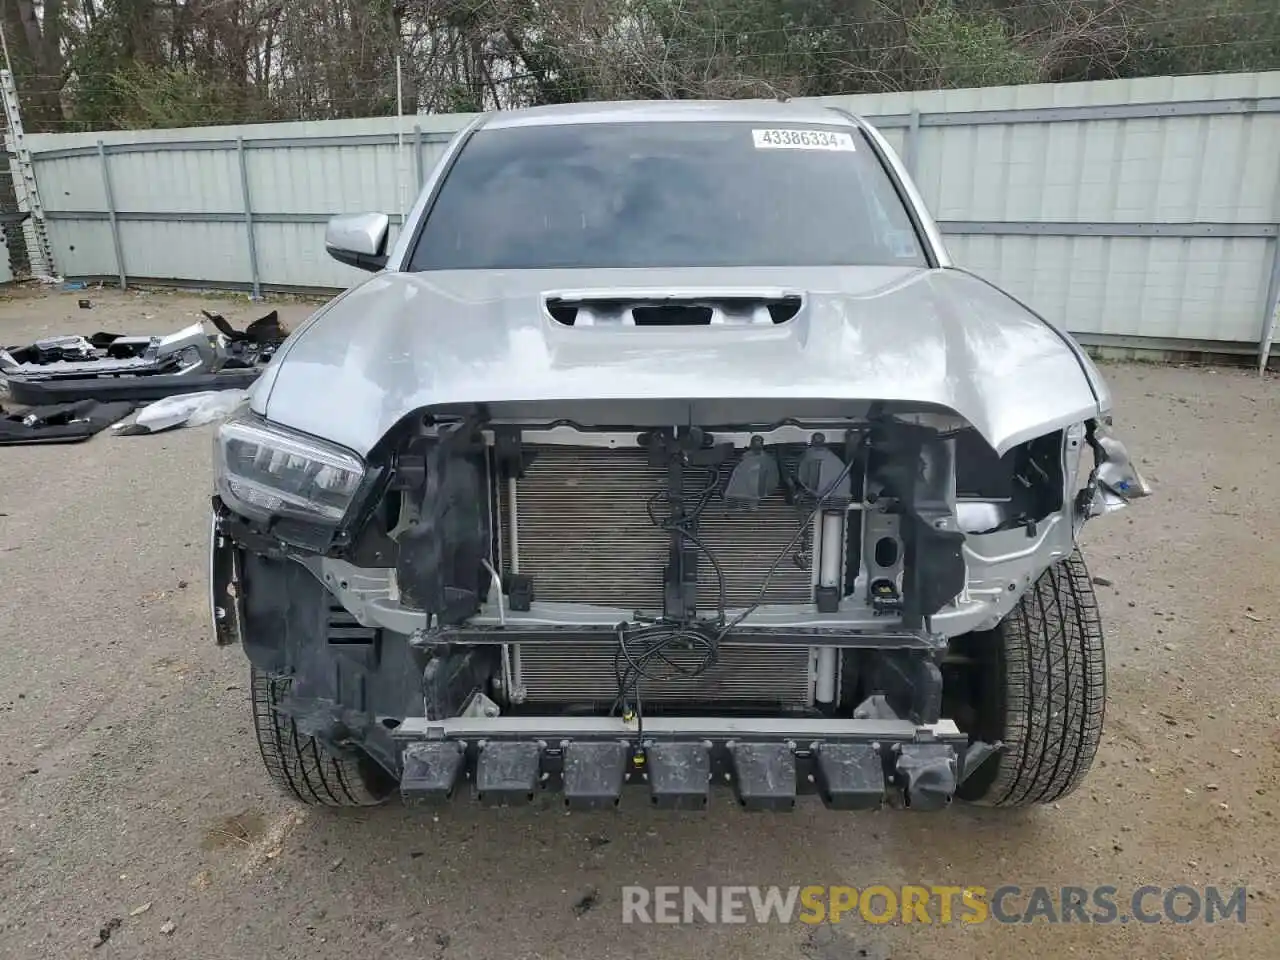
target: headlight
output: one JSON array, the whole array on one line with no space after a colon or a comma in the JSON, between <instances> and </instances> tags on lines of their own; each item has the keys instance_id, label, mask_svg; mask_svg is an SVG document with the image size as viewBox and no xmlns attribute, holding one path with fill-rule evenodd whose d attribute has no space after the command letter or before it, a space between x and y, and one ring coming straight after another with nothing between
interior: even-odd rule
<instances>
[{"instance_id":1,"label":"headlight","mask_svg":"<svg viewBox=\"0 0 1280 960\"><path fill-rule=\"evenodd\" d=\"M216 489L226 504L246 516L262 520L284 516L336 525L345 515L364 476L366 468L360 459L346 450L265 422L253 415L227 421L216 431L214 455Z\"/></svg>"}]
</instances>

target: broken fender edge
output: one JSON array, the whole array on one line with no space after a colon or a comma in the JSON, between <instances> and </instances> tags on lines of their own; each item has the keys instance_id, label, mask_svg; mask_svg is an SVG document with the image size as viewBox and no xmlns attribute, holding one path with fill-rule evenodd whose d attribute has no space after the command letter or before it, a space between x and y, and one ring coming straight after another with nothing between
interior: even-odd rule
<instances>
[{"instance_id":1,"label":"broken fender edge","mask_svg":"<svg viewBox=\"0 0 1280 960\"><path fill-rule=\"evenodd\" d=\"M1088 519L1117 512L1133 501L1151 496L1154 490L1134 464L1125 445L1112 434L1110 424L1091 419L1086 425L1086 437L1095 459L1095 465L1084 488L1079 493L1076 506L1077 527Z\"/></svg>"}]
</instances>

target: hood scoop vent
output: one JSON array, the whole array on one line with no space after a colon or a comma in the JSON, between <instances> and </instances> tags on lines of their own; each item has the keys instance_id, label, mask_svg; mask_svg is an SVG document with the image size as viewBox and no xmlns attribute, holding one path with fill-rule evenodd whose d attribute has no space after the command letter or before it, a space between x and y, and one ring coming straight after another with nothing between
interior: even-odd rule
<instances>
[{"instance_id":1,"label":"hood scoop vent","mask_svg":"<svg viewBox=\"0 0 1280 960\"><path fill-rule=\"evenodd\" d=\"M710 325L717 314L711 306L695 304L683 304L673 303L654 306L634 306L630 308L632 322L637 326L677 326Z\"/></svg>"},{"instance_id":2,"label":"hood scoop vent","mask_svg":"<svg viewBox=\"0 0 1280 960\"><path fill-rule=\"evenodd\" d=\"M725 291L616 291L566 292L544 295L544 308L549 318L561 325L573 327L704 327L727 326L773 326L786 323L794 318L803 306L802 297L796 293L777 290Z\"/></svg>"}]
</instances>

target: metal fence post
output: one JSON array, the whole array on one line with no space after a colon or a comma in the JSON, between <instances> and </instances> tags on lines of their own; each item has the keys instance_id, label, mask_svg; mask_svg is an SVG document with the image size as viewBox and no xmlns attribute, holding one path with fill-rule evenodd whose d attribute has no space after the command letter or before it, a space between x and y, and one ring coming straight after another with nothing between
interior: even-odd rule
<instances>
[{"instance_id":1,"label":"metal fence post","mask_svg":"<svg viewBox=\"0 0 1280 960\"><path fill-rule=\"evenodd\" d=\"M237 155L241 182L244 219L248 245L248 254L251 273L253 298L260 298L261 294L259 267L256 246L255 230L253 218L245 149L243 137L237 137Z\"/></svg>"},{"instance_id":2,"label":"metal fence post","mask_svg":"<svg viewBox=\"0 0 1280 960\"><path fill-rule=\"evenodd\" d=\"M1272 242L1272 263L1259 354L1259 373L1266 373L1274 337L1277 310L1280 306L1280 234Z\"/></svg>"},{"instance_id":3,"label":"metal fence post","mask_svg":"<svg viewBox=\"0 0 1280 960\"><path fill-rule=\"evenodd\" d=\"M422 189L424 177L422 152L423 138L421 124L415 124L414 129L414 149L415 171L418 192Z\"/></svg>"},{"instance_id":4,"label":"metal fence post","mask_svg":"<svg viewBox=\"0 0 1280 960\"><path fill-rule=\"evenodd\" d=\"M910 112L909 123L905 137L904 154L905 152L904 163L913 180L916 176L921 122L921 112L914 108Z\"/></svg>"},{"instance_id":5,"label":"metal fence post","mask_svg":"<svg viewBox=\"0 0 1280 960\"><path fill-rule=\"evenodd\" d=\"M102 140L97 140L97 151L99 156L106 204L118 274L120 290L127 289L127 279L114 197L105 145Z\"/></svg>"}]
</instances>

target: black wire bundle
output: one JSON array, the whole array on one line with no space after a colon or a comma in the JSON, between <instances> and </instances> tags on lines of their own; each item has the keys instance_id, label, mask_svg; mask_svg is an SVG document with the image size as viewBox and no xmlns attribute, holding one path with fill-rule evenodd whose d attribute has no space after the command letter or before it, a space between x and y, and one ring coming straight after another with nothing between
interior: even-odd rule
<instances>
[{"instance_id":1,"label":"black wire bundle","mask_svg":"<svg viewBox=\"0 0 1280 960\"><path fill-rule=\"evenodd\" d=\"M677 532L707 556L716 574L718 587L718 623L724 623L727 591L726 578L721 565L714 552L697 535L693 529L711 501L719 486L720 474L718 467L709 467L706 485L696 495L694 505L680 514L661 519L655 515L655 505L660 500L669 498L669 492L665 489L657 491L646 503L646 511L651 523L669 533Z\"/></svg>"},{"instance_id":2,"label":"black wire bundle","mask_svg":"<svg viewBox=\"0 0 1280 960\"><path fill-rule=\"evenodd\" d=\"M669 532L678 531L708 557L716 571L719 590L718 618L714 621L626 623L617 626L618 648L613 662L618 693L611 710L611 716L634 695L637 721L637 740L643 735L642 680L665 682L694 679L702 675L715 663L720 643L727 635L760 607L779 566L800 541L826 503L848 476L857 459L851 457L827 489L821 492L801 486L815 501L791 539L773 560L752 604L726 623L726 579L715 553L690 530L709 504L719 484L719 468L710 468L708 483L697 496L693 508L680 515L659 519L654 512L655 503L669 494L661 490L647 501L646 510L652 523ZM683 666L673 661L668 653L676 650L700 655L690 666ZM666 664L670 671L658 675L650 671L649 664L655 661Z\"/></svg>"},{"instance_id":3,"label":"black wire bundle","mask_svg":"<svg viewBox=\"0 0 1280 960\"><path fill-rule=\"evenodd\" d=\"M734 618L731 622L724 624L715 639L716 647L734 629L759 608L765 597L772 579L783 560L801 540L817 515L848 476L857 458L851 457L827 489L820 494L805 487L806 492L817 498L813 506L807 513L789 542L777 555L769 568L753 603Z\"/></svg>"},{"instance_id":4,"label":"black wire bundle","mask_svg":"<svg viewBox=\"0 0 1280 960\"><path fill-rule=\"evenodd\" d=\"M617 627L618 647L614 659L614 669L618 692L611 714L634 697L637 716L642 721L643 712L640 681L665 682L695 679L703 674L716 662L717 640L713 625L702 623L677 624L660 622L643 624L621 624ZM676 662L672 657L675 653L692 654L692 661L688 663Z\"/></svg>"},{"instance_id":5,"label":"black wire bundle","mask_svg":"<svg viewBox=\"0 0 1280 960\"><path fill-rule=\"evenodd\" d=\"M678 533L708 558L716 574L718 590L718 616L714 622L620 624L617 629L618 647L614 660L614 669L618 692L611 713L634 697L639 729L642 733L643 709L640 685L642 681L665 682L694 679L703 674L715 663L717 650L714 628L724 624L726 616L727 582L722 565L712 549L694 532L697 522L712 500L720 482L719 467L708 467L706 482L694 497L690 507L665 518L657 517L655 506L662 499L670 499L669 490L659 490L646 502L646 512L652 524L669 533ZM696 658L690 666L679 665L670 656L676 651L695 654ZM650 665L655 663L666 664L659 674Z\"/></svg>"}]
</instances>

